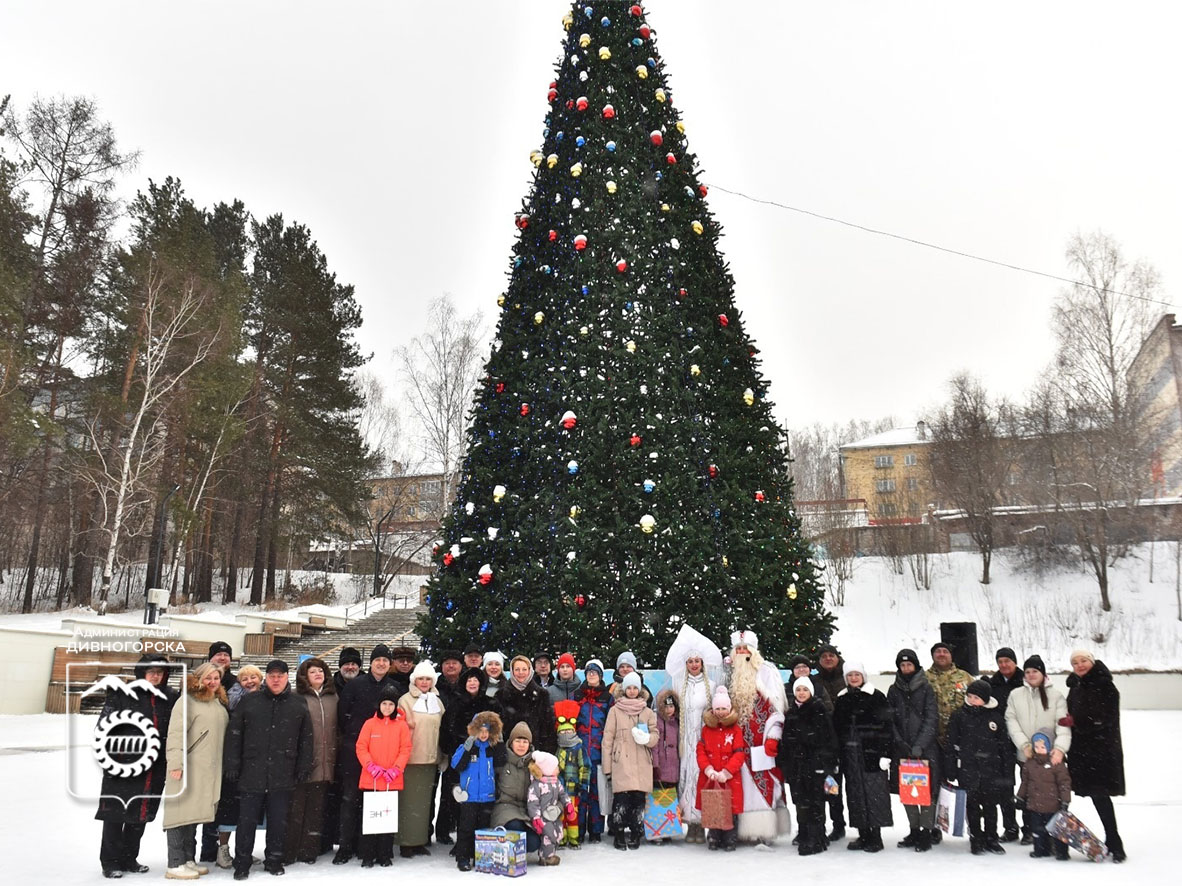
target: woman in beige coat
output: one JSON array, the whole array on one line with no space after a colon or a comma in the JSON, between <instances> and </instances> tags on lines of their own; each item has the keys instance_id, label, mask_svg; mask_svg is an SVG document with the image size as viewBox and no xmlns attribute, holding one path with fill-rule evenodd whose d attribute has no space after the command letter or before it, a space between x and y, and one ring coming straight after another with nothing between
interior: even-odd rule
<instances>
[{"instance_id":1,"label":"woman in beige coat","mask_svg":"<svg viewBox=\"0 0 1182 886\"><path fill-rule=\"evenodd\" d=\"M437 674L429 662L420 662L410 674L410 690L400 698L398 706L404 713L411 731L412 751L404 776L404 788L400 799L399 830L402 856L427 855L434 809L434 798L440 771L439 736L444 707L435 688Z\"/></svg>"},{"instance_id":2,"label":"woman in beige coat","mask_svg":"<svg viewBox=\"0 0 1182 886\"><path fill-rule=\"evenodd\" d=\"M602 771L610 780L613 796L613 818L616 849L638 849L643 835L643 816L646 796L653 788L652 750L658 742L658 726L655 715L641 695L642 685L639 673L633 671L626 675L621 683L622 693L609 710L602 740Z\"/></svg>"},{"instance_id":3,"label":"woman in beige coat","mask_svg":"<svg viewBox=\"0 0 1182 886\"><path fill-rule=\"evenodd\" d=\"M167 879L195 879L209 870L196 862L196 833L198 825L214 821L221 792L223 745L229 719L226 693L222 687L220 668L205 662L189 674L186 696L170 721L166 754L169 777L164 803L163 829L166 833L168 853Z\"/></svg>"}]
</instances>

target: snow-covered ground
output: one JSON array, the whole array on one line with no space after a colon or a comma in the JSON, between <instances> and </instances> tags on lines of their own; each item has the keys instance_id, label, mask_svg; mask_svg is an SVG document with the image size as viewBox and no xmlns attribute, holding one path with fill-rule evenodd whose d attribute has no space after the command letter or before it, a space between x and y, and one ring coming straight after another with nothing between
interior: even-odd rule
<instances>
[{"instance_id":1,"label":"snow-covered ground","mask_svg":"<svg viewBox=\"0 0 1182 886\"><path fill-rule=\"evenodd\" d=\"M901 576L892 571L886 558L870 557L856 559L852 580L847 583L844 605L828 604L837 617L835 641L846 657L859 660L870 670L892 671L897 650L911 646L926 662L930 645L940 637L940 622L976 622L981 669L993 669L993 652L1002 645L1015 648L1021 660L1033 653L1041 654L1049 669L1066 671L1071 649L1089 648L1112 669L1176 670L1182 667L1182 624L1175 584L1174 543L1156 544L1154 582L1149 581L1149 545L1141 545L1110 569L1111 612L1102 612L1096 579L1080 570L1060 569L1039 577L1018 568L1011 550L995 552L989 585L980 584L980 556L968 552L931 556L933 578L930 590L917 590L908 565Z\"/></svg>"},{"instance_id":2,"label":"snow-covered ground","mask_svg":"<svg viewBox=\"0 0 1182 886\"><path fill-rule=\"evenodd\" d=\"M845 851L843 842L820 856L798 857L786 838L768 851L742 847L733 854L714 853L696 845L643 846L639 852L620 853L605 844L565 853L556 871L530 866L528 878L600 886L616 878L676 883L761 882L786 878L802 882L836 877L848 883L872 882L886 886L914 886L918 883L957 882L967 886L1040 886L1070 878L1072 883L1114 886L1168 882L1177 860L1170 835L1182 830L1182 771L1167 738L1182 731L1182 712L1125 711L1122 724L1130 795L1117 800L1117 814L1130 860L1122 866L1090 863L1074 852L1069 865L1027 857L1028 848L1010 844L1005 857L970 856L965 839L951 838L925 855L893 847L906 830L902 808L895 804L895 827L883 831L888 850L874 855ZM95 802L71 799L66 793L66 717L59 715L0 716L0 779L5 799L0 805L0 846L3 882L12 884L55 883L103 883L97 859L101 825L93 819ZM395 861L394 869L361 869L355 862L347 868L333 867L325 855L315 866L293 865L285 882L348 882L437 884L482 882L479 873L460 874L442 848L435 847L431 858ZM159 819L147 829L139 859L152 870L141 878L129 875L131 883L160 881L167 856ZM1089 800L1080 798L1071 807L1088 825L1099 826ZM233 882L229 872L213 868L203 882ZM271 882L267 874L256 868L250 879Z\"/></svg>"}]
</instances>

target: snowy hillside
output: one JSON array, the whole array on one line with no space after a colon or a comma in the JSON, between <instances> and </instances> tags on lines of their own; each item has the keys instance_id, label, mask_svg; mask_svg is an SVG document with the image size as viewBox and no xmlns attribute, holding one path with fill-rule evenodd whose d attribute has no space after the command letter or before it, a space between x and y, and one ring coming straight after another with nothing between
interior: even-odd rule
<instances>
[{"instance_id":1,"label":"snowy hillside","mask_svg":"<svg viewBox=\"0 0 1182 886\"><path fill-rule=\"evenodd\" d=\"M1110 570L1111 612L1102 612L1095 578L1083 571L1058 570L1040 577L1018 569L1011 551L996 551L992 564L990 585L980 585L980 556L968 552L931 556L933 577L930 590L917 590L908 565L901 576L891 571L887 558L869 557L856 560L852 580L847 583L844 605L834 605L831 593L827 603L838 618L835 641L845 657L860 660L869 670L893 671L896 652L903 647L915 648L925 662L931 644L940 638L940 622L965 621L977 623L980 668L991 669L994 651L1003 645L1014 648L1021 659L1038 652L1052 670L1066 670L1071 649L1088 648L1113 669L1172 670L1182 668L1182 630L1175 587L1174 543L1158 542L1155 554L1154 583L1149 582L1149 545L1142 545Z\"/></svg>"}]
</instances>

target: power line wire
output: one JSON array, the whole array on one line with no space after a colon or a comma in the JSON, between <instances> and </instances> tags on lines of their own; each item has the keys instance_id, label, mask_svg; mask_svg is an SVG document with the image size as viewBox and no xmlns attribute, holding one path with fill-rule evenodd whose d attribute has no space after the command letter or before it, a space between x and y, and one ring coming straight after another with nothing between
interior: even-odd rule
<instances>
[{"instance_id":1,"label":"power line wire","mask_svg":"<svg viewBox=\"0 0 1182 886\"><path fill-rule=\"evenodd\" d=\"M1135 299L1173 309L1172 303L1142 295L1097 287L1085 282L955 249L834 217L806 209L789 205L773 200L756 197L713 183L707 183L709 188L760 204L771 206L849 227L868 233L878 235L976 261L1069 284L1111 293L1120 296Z\"/></svg>"}]
</instances>

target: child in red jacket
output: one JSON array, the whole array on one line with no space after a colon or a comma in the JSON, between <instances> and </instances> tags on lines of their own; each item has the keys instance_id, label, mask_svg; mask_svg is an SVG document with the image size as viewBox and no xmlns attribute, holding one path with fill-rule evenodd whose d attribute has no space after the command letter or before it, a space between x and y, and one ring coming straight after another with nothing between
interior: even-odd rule
<instances>
[{"instance_id":1,"label":"child in red jacket","mask_svg":"<svg viewBox=\"0 0 1182 886\"><path fill-rule=\"evenodd\" d=\"M740 773L747 757L747 745L725 685L719 685L715 691L712 700L712 710L703 714L703 727L696 751L699 770L695 807L701 810L703 789L724 788L730 790L732 814L737 817L743 811L743 793ZM737 843L737 827L727 830L709 829L707 842L710 850L734 851Z\"/></svg>"},{"instance_id":2,"label":"child in red jacket","mask_svg":"<svg viewBox=\"0 0 1182 886\"><path fill-rule=\"evenodd\" d=\"M381 693L375 714L363 726L356 744L356 753L361 766L359 786L363 792L379 790L401 790L403 786L403 773L411 754L411 734L404 714L397 708L398 692L395 687L386 687ZM393 833L363 834L358 839L358 852L362 867L374 867L375 861L384 868L393 864Z\"/></svg>"}]
</instances>

